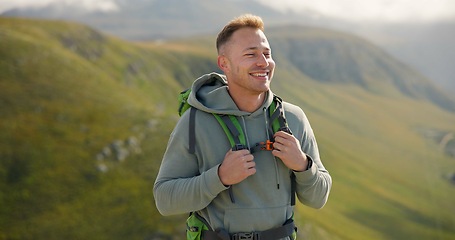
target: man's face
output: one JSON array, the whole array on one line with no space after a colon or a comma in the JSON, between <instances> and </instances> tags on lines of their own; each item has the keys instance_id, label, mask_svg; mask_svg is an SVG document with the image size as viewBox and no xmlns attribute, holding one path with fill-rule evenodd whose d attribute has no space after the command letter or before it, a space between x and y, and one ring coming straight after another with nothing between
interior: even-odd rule
<instances>
[{"instance_id":1,"label":"man's face","mask_svg":"<svg viewBox=\"0 0 455 240\"><path fill-rule=\"evenodd\" d=\"M243 28L236 31L225 45L220 53L218 60L218 64L227 76L230 91L236 91L239 93L251 95L257 95L269 90L275 66L275 62L272 58L270 46L265 35L261 30L252 28Z\"/></svg>"}]
</instances>

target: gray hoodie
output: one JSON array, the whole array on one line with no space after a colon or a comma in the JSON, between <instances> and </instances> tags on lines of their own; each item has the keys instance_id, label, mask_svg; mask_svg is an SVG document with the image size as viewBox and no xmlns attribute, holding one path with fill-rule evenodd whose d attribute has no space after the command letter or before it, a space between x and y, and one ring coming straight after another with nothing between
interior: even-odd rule
<instances>
[{"instance_id":1,"label":"gray hoodie","mask_svg":"<svg viewBox=\"0 0 455 240\"><path fill-rule=\"evenodd\" d=\"M195 131L196 141L194 154L189 153L189 110L181 117L170 137L154 187L154 195L157 208L162 215L169 215L196 212L206 219L213 230L222 228L231 233L242 232L262 231L281 226L288 219L292 216L290 170L278 158L274 158L270 151L261 151L253 153L257 172L238 184L230 186L235 200L232 202L227 187L222 184L218 175L218 168L231 147L227 137L212 113L235 115L243 127L249 148L267 139L266 126L267 116L264 112L273 100L273 93L269 91L262 107L252 113L240 111L229 94L225 76L215 73L211 73L201 77L193 83L192 92L188 100L189 104L201 111L196 111ZM312 167L303 172L296 172L297 196L301 203L314 208L320 208L324 206L327 200L332 183L331 177L321 162L315 138L307 118L301 108L289 103L283 102L286 119L293 134L300 142L302 149L313 161Z\"/></svg>"}]
</instances>

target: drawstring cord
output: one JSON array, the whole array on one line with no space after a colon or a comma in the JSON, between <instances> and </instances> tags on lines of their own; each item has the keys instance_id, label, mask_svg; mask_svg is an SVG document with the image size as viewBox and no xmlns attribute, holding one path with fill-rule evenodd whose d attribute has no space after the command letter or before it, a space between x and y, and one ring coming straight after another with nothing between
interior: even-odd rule
<instances>
[{"instance_id":1,"label":"drawstring cord","mask_svg":"<svg viewBox=\"0 0 455 240\"><path fill-rule=\"evenodd\" d=\"M245 146L249 149L250 149L250 145L249 141L248 132L246 128L246 123L244 117L245 116L241 116L243 126L244 132L245 137L247 146Z\"/></svg>"}]
</instances>

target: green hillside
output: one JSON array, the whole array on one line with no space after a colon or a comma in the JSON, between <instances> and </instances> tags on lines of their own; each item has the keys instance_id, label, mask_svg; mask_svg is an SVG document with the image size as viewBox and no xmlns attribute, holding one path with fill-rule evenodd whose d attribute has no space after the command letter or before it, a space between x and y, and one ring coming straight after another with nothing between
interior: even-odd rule
<instances>
[{"instance_id":1,"label":"green hillside","mask_svg":"<svg viewBox=\"0 0 455 240\"><path fill-rule=\"evenodd\" d=\"M125 42L80 25L61 22L0 18L0 208L0 239L161 239L171 235L175 239L183 239L185 216L161 217L154 206L152 186L171 130L176 121L176 95L201 74L216 70L213 37L168 42L142 43ZM325 30L314 29L294 38L295 46L291 45L285 32L270 33L278 68L273 83L274 90L287 100L301 106L309 117L317 137L323 161L333 178L333 188L328 204L321 210L315 210L299 205L296 217L302 239L453 239L455 235L455 203L454 185L449 178L455 171L455 159L448 156L440 145L441 135L455 132L455 113L444 109L420 92L413 95L406 94L394 83L383 79L406 79L403 75L416 76L410 69L382 71L384 65L372 62L355 70L368 78L349 82L349 75L343 75L343 81L336 81L336 69L327 69L332 81L325 81L286 54L286 48L302 51L300 46L308 37L317 42L324 40L328 44L336 44L341 37L346 44L359 44L341 33L325 34ZM315 62L320 60L326 45L313 46ZM345 48L334 48L340 61L353 62L351 55L339 53ZM394 60L383 54L379 62L394 64ZM355 51L372 51L360 43ZM368 88L358 82L364 80L371 84Z\"/></svg>"},{"instance_id":2,"label":"green hillside","mask_svg":"<svg viewBox=\"0 0 455 240\"><path fill-rule=\"evenodd\" d=\"M442 90L430 81L404 64L393 58L383 50L364 40L355 36L330 30L298 26L288 26L290 27L271 28L269 33L274 51L284 58L289 61L289 65L293 65L302 73L318 81L333 83L352 83L372 92L384 95L390 94L390 88L398 90L400 95L405 95L417 99L429 101L450 111L455 111L455 98Z\"/></svg>"}]
</instances>

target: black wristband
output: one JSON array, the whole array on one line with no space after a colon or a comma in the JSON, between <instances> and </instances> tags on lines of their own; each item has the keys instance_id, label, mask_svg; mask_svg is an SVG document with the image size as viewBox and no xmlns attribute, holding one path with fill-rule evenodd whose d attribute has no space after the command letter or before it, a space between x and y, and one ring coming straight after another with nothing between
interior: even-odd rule
<instances>
[{"instance_id":1,"label":"black wristband","mask_svg":"<svg viewBox=\"0 0 455 240\"><path fill-rule=\"evenodd\" d=\"M306 155L308 163L306 170L308 170L312 167L313 163L313 162L312 158L308 155Z\"/></svg>"}]
</instances>

